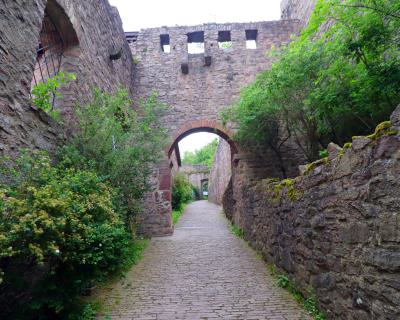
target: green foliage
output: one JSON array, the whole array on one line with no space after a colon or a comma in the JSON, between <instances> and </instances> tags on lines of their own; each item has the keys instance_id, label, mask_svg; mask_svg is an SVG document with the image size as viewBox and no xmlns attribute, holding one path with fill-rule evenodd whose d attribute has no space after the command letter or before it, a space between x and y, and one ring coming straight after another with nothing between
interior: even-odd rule
<instances>
[{"instance_id":1,"label":"green foliage","mask_svg":"<svg viewBox=\"0 0 400 320\"><path fill-rule=\"evenodd\" d=\"M45 153L37 152L32 155L24 154L16 160L12 168L7 164L2 167L2 173L8 182L0 185L0 245L1 291L6 293L0 297L8 302L1 312L12 313L12 319L22 319L37 318L48 319L63 318L75 304L77 295L85 293L96 281L103 279L110 273L118 269L123 261L129 260L132 237L125 225L123 217L115 208L116 191L93 170L65 167L62 162L54 165ZM27 294L31 296L28 303L16 307L21 298Z\"/></svg>"},{"instance_id":2,"label":"green foliage","mask_svg":"<svg viewBox=\"0 0 400 320\"><path fill-rule=\"evenodd\" d=\"M230 229L232 233L233 234L238 237L243 239L244 237L244 230L240 228L239 229L236 225L232 224L230 225Z\"/></svg>"},{"instance_id":3,"label":"green foliage","mask_svg":"<svg viewBox=\"0 0 400 320\"><path fill-rule=\"evenodd\" d=\"M228 41L224 42L219 42L219 48L222 49L229 49L233 47L233 45L231 41Z\"/></svg>"},{"instance_id":4,"label":"green foliage","mask_svg":"<svg viewBox=\"0 0 400 320\"><path fill-rule=\"evenodd\" d=\"M136 262L141 251L140 242L134 240L133 232L129 227L133 225L126 214L138 211L138 203L149 187L148 181L154 164L158 161L164 146L166 134L157 119L163 110L153 94L147 101L142 101L138 112L134 111L125 89L112 95L95 90L93 103L78 109L77 114L79 132L73 137L71 144L60 149L54 164L45 153L24 154L14 162L9 160L1 168L0 180L7 182L0 185L0 270L1 302L7 306L0 310L0 318L3 314L16 319L90 319L95 313L94 305L90 304L79 308L79 296L90 292L92 287L112 274L121 272Z\"/></svg>"},{"instance_id":5,"label":"green foliage","mask_svg":"<svg viewBox=\"0 0 400 320\"><path fill-rule=\"evenodd\" d=\"M319 157L322 158L328 157L328 150L326 149L322 149L324 150L320 150L319 153Z\"/></svg>"},{"instance_id":6,"label":"green foliage","mask_svg":"<svg viewBox=\"0 0 400 320\"><path fill-rule=\"evenodd\" d=\"M286 275L282 274L279 274L275 266L273 265L269 265L268 268L271 274L276 277L278 286L285 289L291 293L297 302L301 304L310 315L316 320L325 320L324 314L319 310L317 306L317 302L315 297L312 293L307 297L304 296L296 286L294 282Z\"/></svg>"},{"instance_id":7,"label":"green foliage","mask_svg":"<svg viewBox=\"0 0 400 320\"><path fill-rule=\"evenodd\" d=\"M61 87L65 85L70 81L76 80L75 74L59 72L56 76L48 78L48 79L33 86L32 91L32 102L37 108L41 109L57 120L59 120L59 114L57 111L53 110L52 101L53 98L60 98L61 94L59 91Z\"/></svg>"},{"instance_id":8,"label":"green foliage","mask_svg":"<svg viewBox=\"0 0 400 320\"><path fill-rule=\"evenodd\" d=\"M289 135L293 138L310 161L318 159L318 151L325 148L329 142L333 141L341 145L355 135L365 134L373 130L376 124L388 118L398 103L400 96L400 65L399 42L400 20L389 13L399 13L400 1L380 0L319 0L309 25L297 39L287 46L276 50L272 53L276 59L270 70L265 71L259 75L255 82L243 90L237 103L223 113L224 120L237 122L239 126L237 138L243 145L267 146L278 153Z\"/></svg>"},{"instance_id":9,"label":"green foliage","mask_svg":"<svg viewBox=\"0 0 400 320\"><path fill-rule=\"evenodd\" d=\"M181 210L183 204L187 203L192 200L194 196L193 193L193 188L191 184L187 178L183 173L177 173L174 177L173 181L172 190L172 206L173 210Z\"/></svg>"},{"instance_id":10,"label":"green foliage","mask_svg":"<svg viewBox=\"0 0 400 320\"><path fill-rule=\"evenodd\" d=\"M213 141L205 146L198 150L193 151L195 152L186 151L183 156L182 161L183 164L191 164L195 165L199 164L206 165L211 169L212 165L219 142L218 139L214 139Z\"/></svg>"},{"instance_id":11,"label":"green foliage","mask_svg":"<svg viewBox=\"0 0 400 320\"><path fill-rule=\"evenodd\" d=\"M97 89L94 93L94 100L88 105L79 107L77 111L78 125L80 130L73 140L72 145L64 148L63 152L69 162L64 165L84 167L88 166L93 168L115 188L121 193L119 206L128 212L133 213L139 211L138 202L149 189L149 177L155 163L159 160L166 141L166 133L159 120L164 110L164 106L158 103L156 94L151 95L146 101L141 101L139 111L134 110L126 90L121 89L114 94L104 93Z\"/></svg>"},{"instance_id":12,"label":"green foliage","mask_svg":"<svg viewBox=\"0 0 400 320\"><path fill-rule=\"evenodd\" d=\"M186 202L185 204L181 205L180 208L177 209L172 211L172 216L174 226L177 223L184 212L186 208L187 204Z\"/></svg>"},{"instance_id":13,"label":"green foliage","mask_svg":"<svg viewBox=\"0 0 400 320\"><path fill-rule=\"evenodd\" d=\"M148 246L150 239L137 238L132 241L127 249L127 254L121 262L116 272L113 272L110 277L103 282L96 283L97 287L91 294L89 297L84 297L80 298L75 307L67 316L68 320L96 319L96 315L101 312L104 313L105 311L102 305L102 300L104 300L104 292L109 292L109 287L121 280L134 264L138 263L142 257L143 250ZM102 319L104 320L111 319L107 314Z\"/></svg>"}]
</instances>

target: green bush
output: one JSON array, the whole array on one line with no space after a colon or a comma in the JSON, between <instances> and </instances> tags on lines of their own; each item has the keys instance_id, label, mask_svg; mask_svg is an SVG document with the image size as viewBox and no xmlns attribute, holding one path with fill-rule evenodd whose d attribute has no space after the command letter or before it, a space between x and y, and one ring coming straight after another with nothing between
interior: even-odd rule
<instances>
[{"instance_id":1,"label":"green bush","mask_svg":"<svg viewBox=\"0 0 400 320\"><path fill-rule=\"evenodd\" d=\"M261 73L254 83L243 89L237 102L223 114L224 120L238 123L237 139L245 146L250 146L256 151L265 147L273 151L279 158L286 142L292 137L309 161L317 160L319 150L326 148L330 141L342 145L353 136L367 134L374 130L377 124L389 118L391 113L398 104L400 97L400 62L399 45L400 19L398 15L400 8L399 1L381 0L319 0L307 28L288 45L275 50L271 55L276 59L271 68Z\"/></svg>"},{"instance_id":2,"label":"green bush","mask_svg":"<svg viewBox=\"0 0 400 320\"><path fill-rule=\"evenodd\" d=\"M128 254L132 236L125 226L123 217L115 210L114 202L115 190L94 172L90 170L69 168L51 163L49 156L44 153L34 153L32 156L25 154L18 158L12 169L4 165L2 174L7 178L7 184L0 184L0 266L1 270L0 299L2 307L0 313L4 318L20 319L49 319L62 318L74 304L77 295L85 293L94 283L116 269Z\"/></svg>"},{"instance_id":3,"label":"green bush","mask_svg":"<svg viewBox=\"0 0 400 320\"><path fill-rule=\"evenodd\" d=\"M179 210L182 206L184 204L192 200L194 196L193 193L193 188L191 184L183 173L177 173L174 178L173 180L172 191L172 208L175 210Z\"/></svg>"},{"instance_id":4,"label":"green bush","mask_svg":"<svg viewBox=\"0 0 400 320\"><path fill-rule=\"evenodd\" d=\"M109 94L98 90L94 90L94 99L90 104L78 107L77 114L79 131L74 138L71 145L64 148L63 152L71 162L67 165L82 167L90 166L120 192L120 198L119 209L123 209L130 214L139 211L139 203L145 192L149 190L149 177L152 172L153 167L159 160L166 142L166 133L159 120L164 110L164 106L158 103L156 94L151 95L146 101L141 101L138 111L133 108L128 93L125 89L120 89L114 94Z\"/></svg>"}]
</instances>

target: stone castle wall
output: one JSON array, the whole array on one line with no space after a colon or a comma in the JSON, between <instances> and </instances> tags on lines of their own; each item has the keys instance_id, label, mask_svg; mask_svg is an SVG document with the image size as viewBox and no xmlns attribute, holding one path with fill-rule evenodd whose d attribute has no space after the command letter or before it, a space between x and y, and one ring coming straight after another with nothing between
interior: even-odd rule
<instances>
[{"instance_id":1,"label":"stone castle wall","mask_svg":"<svg viewBox=\"0 0 400 320\"><path fill-rule=\"evenodd\" d=\"M289 42L290 36L298 31L298 21L275 21L271 22L222 24L207 24L195 26L154 28L140 30L136 41L130 44L135 63L134 87L135 97L147 97L153 90L158 93L160 100L166 104L170 109L162 119L172 138L176 132L187 123L194 121L207 120L220 120L219 112L226 106L230 105L239 95L241 88L255 79L256 75L270 66L273 59L265 54L273 45L277 46ZM195 31L204 31L204 42L205 50L204 54L188 54L188 38L187 34ZM231 35L232 48L226 49L220 49L218 45L218 31L229 31ZM246 49L245 30L258 30L257 41L257 49ZM170 43L170 53L162 52L159 35L169 35ZM188 74L181 73L181 64L188 64ZM212 57L210 66L205 65L205 56Z\"/></svg>"},{"instance_id":2,"label":"stone castle wall","mask_svg":"<svg viewBox=\"0 0 400 320\"><path fill-rule=\"evenodd\" d=\"M137 35L137 39L130 44L135 64L133 85L135 98L148 97L154 89L158 94L160 100L169 107L166 113L161 120L168 131L171 145L183 128L187 127L194 123L203 124L205 128L211 123L220 122L220 111L225 107L230 105L239 95L241 88L253 81L258 73L270 67L273 59L265 54L273 46L277 46L290 41L290 36L299 31L299 21L281 21L250 23L216 24L207 24L195 26L171 27L154 28L141 30ZM172 233L172 226L167 226L170 222L171 208L166 208L164 199L169 197L170 189L162 189L168 185L164 181L172 179L164 169L169 167L169 160L166 156L160 165L163 169L158 171L163 175L153 180L159 182L154 185L154 191L147 196L147 212L142 218L142 233L149 235L163 235ZM198 54L188 54L188 34L193 32L204 32L204 53ZM230 32L232 47L228 49L220 49L218 43L218 31ZM246 30L257 30L257 49L246 49ZM169 35L170 53L162 51L160 35ZM156 212L151 208L162 208ZM188 73L182 72L187 67Z\"/></svg>"},{"instance_id":3,"label":"stone castle wall","mask_svg":"<svg viewBox=\"0 0 400 320\"><path fill-rule=\"evenodd\" d=\"M44 112L35 109L29 103L31 84L36 58L36 49L39 44L39 35L42 25L46 5L67 38L72 34L76 33L77 43L70 44L65 38L65 49L61 64L61 71L76 73L77 80L62 90L63 98L56 101L57 108L62 114L67 123L72 124L73 106L77 103L86 103L90 98L92 88L97 87L109 91L115 90L119 86L131 87L131 80L133 69L132 57L122 29L122 24L115 8L110 7L107 0L86 1L66 0L51 0L25 1L18 0L1 2L0 41L0 154L14 154L24 148L53 150L58 142L64 139L65 128L51 120ZM122 47L122 58L112 62L109 57L113 47ZM68 23L72 25L72 30L68 30Z\"/></svg>"},{"instance_id":4,"label":"stone castle wall","mask_svg":"<svg viewBox=\"0 0 400 320\"><path fill-rule=\"evenodd\" d=\"M210 175L209 188L208 200L216 204L221 205L222 203L222 198L231 177L231 168L232 164L231 155L231 149L229 144L225 140L220 138L219 142L214 159Z\"/></svg>"},{"instance_id":5,"label":"stone castle wall","mask_svg":"<svg viewBox=\"0 0 400 320\"><path fill-rule=\"evenodd\" d=\"M281 19L297 19L301 22L301 26L305 26L308 22L314 8L318 0L281 0Z\"/></svg>"},{"instance_id":6,"label":"stone castle wall","mask_svg":"<svg viewBox=\"0 0 400 320\"><path fill-rule=\"evenodd\" d=\"M369 137L354 137L351 147L343 149L331 146L329 150L329 159L317 162L308 167L300 177L279 182L246 177L245 165L238 165L224 197L224 210L228 217L241 227L249 243L262 253L265 259L289 275L305 291L315 292L320 305L330 319L396 319L400 317L400 295L399 291L400 267L400 183L398 178L400 174L400 106L392 118L392 127L384 130L380 134Z\"/></svg>"}]
</instances>

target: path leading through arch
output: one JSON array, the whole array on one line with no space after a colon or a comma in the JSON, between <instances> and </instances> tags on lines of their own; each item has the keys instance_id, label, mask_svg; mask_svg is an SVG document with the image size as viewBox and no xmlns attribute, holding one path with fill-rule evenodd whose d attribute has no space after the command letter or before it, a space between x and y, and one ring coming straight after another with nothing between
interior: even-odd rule
<instances>
[{"instance_id":1,"label":"path leading through arch","mask_svg":"<svg viewBox=\"0 0 400 320\"><path fill-rule=\"evenodd\" d=\"M173 236L153 239L144 253L143 259L129 272L126 278L115 286L106 300L106 309L113 310L107 313L113 319L124 320L133 319L137 320L144 319L273 319L310 319L288 293L274 285L275 281L267 272L265 264L245 242L231 234L227 221L221 212L221 208L206 201L198 201L189 205L177 225Z\"/></svg>"}]
</instances>

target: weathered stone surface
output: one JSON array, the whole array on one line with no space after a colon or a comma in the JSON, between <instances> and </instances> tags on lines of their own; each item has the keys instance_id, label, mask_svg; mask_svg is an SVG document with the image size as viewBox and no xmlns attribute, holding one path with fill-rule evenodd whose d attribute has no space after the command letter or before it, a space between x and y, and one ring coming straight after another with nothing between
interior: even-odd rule
<instances>
[{"instance_id":1,"label":"weathered stone surface","mask_svg":"<svg viewBox=\"0 0 400 320\"><path fill-rule=\"evenodd\" d=\"M400 131L400 104L392 114L391 119L392 126L397 130Z\"/></svg>"},{"instance_id":2,"label":"weathered stone surface","mask_svg":"<svg viewBox=\"0 0 400 320\"><path fill-rule=\"evenodd\" d=\"M307 25L309 19L317 1L315 0L281 0L281 12L282 10L281 17L283 19L297 19L301 21L301 25L303 26Z\"/></svg>"},{"instance_id":3,"label":"weathered stone surface","mask_svg":"<svg viewBox=\"0 0 400 320\"><path fill-rule=\"evenodd\" d=\"M232 173L232 182L225 193L224 210L227 217L244 229L245 238L260 251L265 259L275 264L287 273L306 291L311 287L316 293L320 305L330 319L400 319L400 293L398 289L400 276L400 189L399 134L395 135L390 134L372 141L367 138L356 138L352 148L346 148L334 158L326 162L320 163L318 167L289 182L290 187L282 187L277 194L274 182L259 179L251 172L247 174L249 157L238 157L238 162Z\"/></svg>"},{"instance_id":4,"label":"weathered stone surface","mask_svg":"<svg viewBox=\"0 0 400 320\"><path fill-rule=\"evenodd\" d=\"M222 202L223 195L228 185L229 181L231 177L231 168L232 164L231 157L231 149L229 144L224 140L220 139L213 163L210 175L209 188L209 193L208 197L209 201L219 205L223 203Z\"/></svg>"},{"instance_id":5,"label":"weathered stone surface","mask_svg":"<svg viewBox=\"0 0 400 320\"><path fill-rule=\"evenodd\" d=\"M230 143L231 148L234 129L230 123L227 129L221 125L220 111L231 104L239 96L241 88L253 81L258 73L270 67L273 58L264 54L272 47L288 43L292 35L299 31L300 23L296 20L245 23L207 24L194 26L168 27L142 29L137 35L137 39L130 44L135 65L133 84L135 101L148 96L155 90L158 94L159 99L169 107L161 119L168 132L172 148L178 139L191 132L202 131L215 132ZM247 163L256 177L262 174L273 173L278 176L282 175L274 154L268 154L263 158L257 157ZM303 162L304 157L298 158L293 144L288 143L283 150L283 161L290 176L297 175L297 166ZM204 54L188 54L188 33L204 32ZM158 208L165 210L165 203L149 203L144 214L155 214L153 218L143 216L143 221L148 221L154 228L156 219L163 216L151 208ZM228 49L219 49L218 40L219 31L230 32L232 47ZM257 30L257 49L246 49L246 30ZM170 52L163 52L160 40L169 34ZM154 194L159 191L157 178L154 178ZM187 74L182 73L181 64L187 64L188 70ZM205 57L211 57L211 64L205 64ZM148 200L159 201L153 196L148 196ZM149 226L142 227L152 234ZM160 229L156 228L155 234L159 234ZM165 234L171 232L168 227Z\"/></svg>"},{"instance_id":6,"label":"weathered stone surface","mask_svg":"<svg viewBox=\"0 0 400 320\"><path fill-rule=\"evenodd\" d=\"M332 143L329 143L327 148L328 154L328 159L331 160L337 157L342 150L337 144L330 142Z\"/></svg>"},{"instance_id":7,"label":"weathered stone surface","mask_svg":"<svg viewBox=\"0 0 400 320\"><path fill-rule=\"evenodd\" d=\"M107 1L101 0L95 4L89 1L63 0L49 0L27 1L18 0L1 2L0 37L0 140L2 144L0 154L14 155L24 148L54 150L58 142L64 140L65 127L52 121L49 117L42 112L30 106L29 97L33 75L33 71L37 57L36 50L39 44L39 36L46 6L49 14L54 16L56 22L64 19L69 22L73 30L60 30L65 39L64 55L61 64L61 71L76 73L77 80L62 90L63 98L56 101L56 107L61 111L68 128L73 115L73 108L76 103L86 103L90 98L92 88L98 87L104 90L114 90L120 86L131 87L131 80L133 72L133 65L129 48L124 36L121 21L115 8L110 7ZM112 62L109 58L110 49L117 46L123 48L121 59ZM70 46L68 36L76 33L78 40L78 45Z\"/></svg>"}]
</instances>

